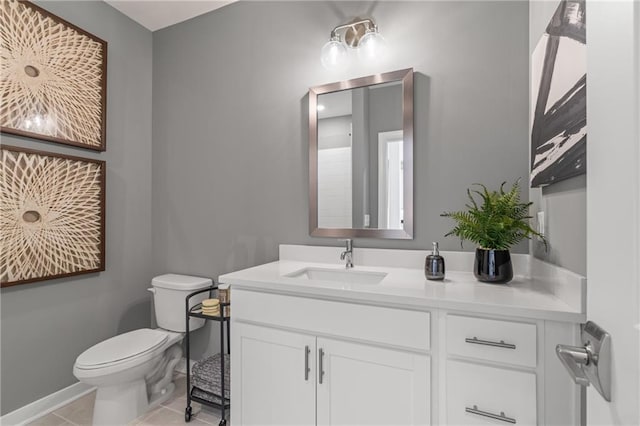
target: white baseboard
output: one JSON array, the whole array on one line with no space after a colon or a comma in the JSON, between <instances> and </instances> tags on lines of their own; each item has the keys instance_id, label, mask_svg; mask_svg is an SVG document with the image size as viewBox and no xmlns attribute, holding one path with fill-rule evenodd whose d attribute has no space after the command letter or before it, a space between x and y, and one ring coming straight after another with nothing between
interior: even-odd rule
<instances>
[{"instance_id":1,"label":"white baseboard","mask_svg":"<svg viewBox=\"0 0 640 426\"><path fill-rule=\"evenodd\" d=\"M0 425L5 426L22 425L33 421L89 393L96 388L84 383L78 382L31 403L16 410L6 414L0 418Z\"/></svg>"}]
</instances>

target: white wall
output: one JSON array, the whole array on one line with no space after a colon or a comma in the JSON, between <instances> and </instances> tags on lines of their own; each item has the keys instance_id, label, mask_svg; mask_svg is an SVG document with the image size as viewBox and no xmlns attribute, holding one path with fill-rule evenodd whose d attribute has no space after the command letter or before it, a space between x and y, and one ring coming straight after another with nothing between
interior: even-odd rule
<instances>
[{"instance_id":1,"label":"white wall","mask_svg":"<svg viewBox=\"0 0 640 426\"><path fill-rule=\"evenodd\" d=\"M352 224L352 212L353 208L352 193L352 137L351 97L348 92L345 100L345 95L339 98L333 95L323 101L330 113L342 107L342 112L349 114L333 117L318 119L318 221L320 227L341 228L350 228ZM327 101L332 98L336 101L332 103Z\"/></svg>"},{"instance_id":2,"label":"white wall","mask_svg":"<svg viewBox=\"0 0 640 426\"><path fill-rule=\"evenodd\" d=\"M318 221L319 227L328 228L350 228L352 224L352 150L350 147L318 149Z\"/></svg>"},{"instance_id":3,"label":"white wall","mask_svg":"<svg viewBox=\"0 0 640 426\"><path fill-rule=\"evenodd\" d=\"M607 330L612 335L612 402L608 403L592 388L587 388L587 420L589 425L640 425L640 128L640 3L631 1L606 2L600 1L587 1L588 77L588 121L589 131L587 199L588 261L588 289L587 310L588 318Z\"/></svg>"}]
</instances>

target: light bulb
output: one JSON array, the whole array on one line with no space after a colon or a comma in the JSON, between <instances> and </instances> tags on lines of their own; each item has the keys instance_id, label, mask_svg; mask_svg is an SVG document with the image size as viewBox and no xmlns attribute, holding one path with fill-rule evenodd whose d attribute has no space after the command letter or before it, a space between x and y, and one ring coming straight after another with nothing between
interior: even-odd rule
<instances>
[{"instance_id":1,"label":"light bulb","mask_svg":"<svg viewBox=\"0 0 640 426\"><path fill-rule=\"evenodd\" d=\"M338 69L346 65L346 60L347 54L346 47L341 43L339 38L333 38L323 46L321 50L321 62L324 67L329 70Z\"/></svg>"},{"instance_id":2,"label":"light bulb","mask_svg":"<svg viewBox=\"0 0 640 426\"><path fill-rule=\"evenodd\" d=\"M358 46L358 55L366 60L376 60L381 58L384 56L386 49L386 40L375 30L369 30L361 39Z\"/></svg>"}]
</instances>

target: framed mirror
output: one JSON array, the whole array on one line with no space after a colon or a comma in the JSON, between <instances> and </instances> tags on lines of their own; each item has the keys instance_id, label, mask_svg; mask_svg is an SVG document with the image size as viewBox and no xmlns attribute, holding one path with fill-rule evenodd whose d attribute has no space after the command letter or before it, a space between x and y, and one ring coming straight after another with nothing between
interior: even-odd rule
<instances>
[{"instance_id":1,"label":"framed mirror","mask_svg":"<svg viewBox=\"0 0 640 426\"><path fill-rule=\"evenodd\" d=\"M413 239L413 69L402 70L313 87L309 92L309 220L310 235L325 237L360 237L402 239Z\"/></svg>"}]
</instances>

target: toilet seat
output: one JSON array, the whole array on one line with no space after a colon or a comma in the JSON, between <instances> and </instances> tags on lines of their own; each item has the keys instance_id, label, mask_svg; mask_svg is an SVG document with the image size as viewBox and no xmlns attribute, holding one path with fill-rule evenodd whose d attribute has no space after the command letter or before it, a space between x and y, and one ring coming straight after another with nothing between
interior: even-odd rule
<instances>
[{"instance_id":1,"label":"toilet seat","mask_svg":"<svg viewBox=\"0 0 640 426\"><path fill-rule=\"evenodd\" d=\"M163 349L169 337L168 333L161 330L154 330L145 328L118 335L97 344L83 352L77 359L74 368L81 370L100 370L107 369L111 370L118 366L127 368L133 364L144 363L157 354L158 349Z\"/></svg>"}]
</instances>

